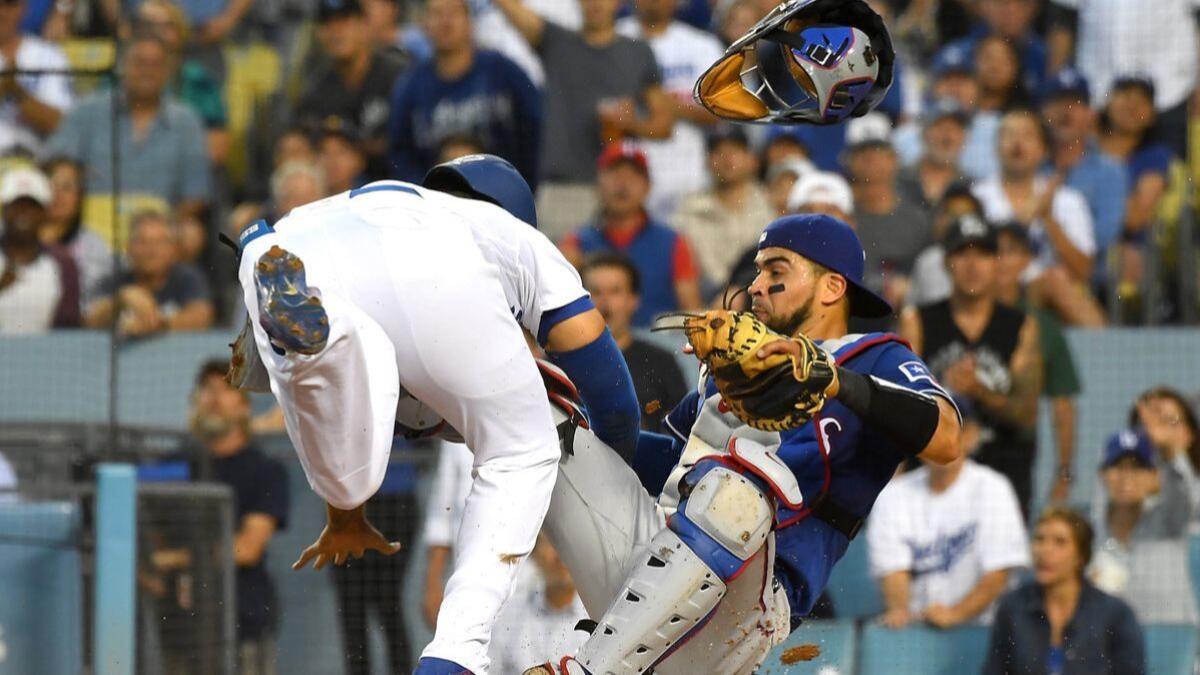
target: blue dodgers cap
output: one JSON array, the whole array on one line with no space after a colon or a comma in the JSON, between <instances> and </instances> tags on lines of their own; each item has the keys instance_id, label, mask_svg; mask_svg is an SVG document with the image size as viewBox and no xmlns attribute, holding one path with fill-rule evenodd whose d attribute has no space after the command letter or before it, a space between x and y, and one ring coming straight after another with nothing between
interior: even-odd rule
<instances>
[{"instance_id":1,"label":"blue dodgers cap","mask_svg":"<svg viewBox=\"0 0 1200 675\"><path fill-rule=\"evenodd\" d=\"M1068 66L1061 69L1047 81L1043 95L1043 102L1048 102L1062 98L1066 98L1086 102L1090 101L1090 89L1086 78L1077 70Z\"/></svg>"},{"instance_id":2,"label":"blue dodgers cap","mask_svg":"<svg viewBox=\"0 0 1200 675\"><path fill-rule=\"evenodd\" d=\"M1106 469L1114 465L1127 456L1133 457L1139 465L1148 468L1154 468L1154 450L1151 442L1146 434L1136 429L1125 429L1110 436L1105 446L1101 469Z\"/></svg>"},{"instance_id":3,"label":"blue dodgers cap","mask_svg":"<svg viewBox=\"0 0 1200 675\"><path fill-rule=\"evenodd\" d=\"M974 71L974 62L971 50L960 44L954 44L944 48L934 56L931 68L934 78L940 78L951 74L972 75Z\"/></svg>"},{"instance_id":4,"label":"blue dodgers cap","mask_svg":"<svg viewBox=\"0 0 1200 675\"><path fill-rule=\"evenodd\" d=\"M788 249L845 277L850 287L850 309L853 316L871 318L887 316L893 314L893 308L887 301L864 286L865 254L861 243L853 229L847 224L833 217L823 214L799 214L785 216L775 220L766 227L759 239L758 250L776 246Z\"/></svg>"},{"instance_id":5,"label":"blue dodgers cap","mask_svg":"<svg viewBox=\"0 0 1200 675\"><path fill-rule=\"evenodd\" d=\"M537 218L534 196L529 184L511 163L500 157L488 154L478 154L461 157L435 166L424 177L422 185L427 188L444 192L458 192L498 205L512 215L536 228Z\"/></svg>"}]
</instances>

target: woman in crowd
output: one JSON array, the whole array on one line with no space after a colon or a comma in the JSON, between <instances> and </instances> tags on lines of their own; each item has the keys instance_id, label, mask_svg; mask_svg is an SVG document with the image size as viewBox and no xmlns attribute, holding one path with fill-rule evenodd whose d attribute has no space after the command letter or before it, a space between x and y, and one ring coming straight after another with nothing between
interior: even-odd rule
<instances>
[{"instance_id":1,"label":"woman in crowd","mask_svg":"<svg viewBox=\"0 0 1200 675\"><path fill-rule=\"evenodd\" d=\"M978 107L980 111L990 111L998 113L1012 107L1022 106L1027 107L1030 103L1030 97L1025 87L1020 55L1011 41L997 35L992 35L979 41L974 53L975 77L979 85Z\"/></svg>"},{"instance_id":2,"label":"woman in crowd","mask_svg":"<svg viewBox=\"0 0 1200 675\"><path fill-rule=\"evenodd\" d=\"M1157 450L1157 461L1160 467L1175 462L1177 458L1189 463L1193 476L1200 476L1200 422L1191 404L1179 391L1168 387L1155 387L1141 394L1129 411L1129 426L1142 428Z\"/></svg>"},{"instance_id":3,"label":"woman in crowd","mask_svg":"<svg viewBox=\"0 0 1200 675\"><path fill-rule=\"evenodd\" d=\"M1188 568L1188 527L1193 515L1195 477L1186 458L1179 450L1169 460L1142 429L1133 428L1114 433L1106 443L1100 468L1102 491L1094 500L1097 546L1088 574L1089 579L1099 588L1126 601L1141 621L1148 623L1197 624L1198 614Z\"/></svg>"},{"instance_id":4,"label":"woman in crowd","mask_svg":"<svg viewBox=\"0 0 1200 675\"><path fill-rule=\"evenodd\" d=\"M82 165L70 158L52 158L44 164L43 170L51 184L52 194L46 220L39 233L44 244L62 246L75 262L80 274L81 302L85 304L95 297L99 283L113 271L113 255L107 242L95 232L83 226L82 213L85 174Z\"/></svg>"},{"instance_id":5,"label":"woman in crowd","mask_svg":"<svg viewBox=\"0 0 1200 675\"><path fill-rule=\"evenodd\" d=\"M1094 534L1087 521L1074 510L1052 506L1038 519L1032 545L1035 577L1001 599L991 631L989 651L983 672L987 675L1020 675L1042 673L1049 675L1145 675L1146 663L1143 633L1131 609L1123 602L1095 588L1083 575L1091 556Z\"/></svg>"}]
</instances>

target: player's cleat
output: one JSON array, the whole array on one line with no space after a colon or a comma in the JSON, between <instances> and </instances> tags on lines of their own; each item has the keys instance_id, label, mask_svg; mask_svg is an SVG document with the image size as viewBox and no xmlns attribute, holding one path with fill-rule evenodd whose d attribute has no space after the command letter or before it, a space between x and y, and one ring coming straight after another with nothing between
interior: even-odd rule
<instances>
[{"instance_id":1,"label":"player's cleat","mask_svg":"<svg viewBox=\"0 0 1200 675\"><path fill-rule=\"evenodd\" d=\"M329 319L316 291L306 284L304 263L297 256L278 246L272 246L256 263L254 274L259 308L259 321L276 348L308 355L319 353L326 345L329 335Z\"/></svg>"}]
</instances>

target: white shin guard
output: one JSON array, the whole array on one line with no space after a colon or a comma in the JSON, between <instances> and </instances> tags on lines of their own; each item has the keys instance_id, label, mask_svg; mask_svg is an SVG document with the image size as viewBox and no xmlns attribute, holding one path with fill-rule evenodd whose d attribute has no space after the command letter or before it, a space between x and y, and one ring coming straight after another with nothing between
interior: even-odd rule
<instances>
[{"instance_id":1,"label":"white shin guard","mask_svg":"<svg viewBox=\"0 0 1200 675\"><path fill-rule=\"evenodd\" d=\"M580 649L576 658L593 675L627 675L643 673L691 630L697 627L717 605L726 592L726 584L671 529L663 529L651 540L648 551L631 571L626 583L597 626L592 636Z\"/></svg>"},{"instance_id":2,"label":"white shin guard","mask_svg":"<svg viewBox=\"0 0 1200 675\"><path fill-rule=\"evenodd\" d=\"M576 659L594 675L636 675L644 673L705 620L716 608L728 589L724 579L735 577L740 565L754 556L763 547L772 529L774 510L772 501L753 481L724 466L706 471L682 503L680 527L691 528L692 534L683 535L702 542L700 554L673 529L665 528L656 534L636 566L629 572L626 583L599 622L595 632L579 651Z\"/></svg>"}]
</instances>

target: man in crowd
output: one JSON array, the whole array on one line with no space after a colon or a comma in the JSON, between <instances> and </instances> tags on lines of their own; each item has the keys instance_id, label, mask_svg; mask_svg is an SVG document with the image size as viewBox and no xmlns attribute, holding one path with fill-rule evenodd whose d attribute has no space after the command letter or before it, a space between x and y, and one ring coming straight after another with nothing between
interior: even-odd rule
<instances>
[{"instance_id":1,"label":"man in crowd","mask_svg":"<svg viewBox=\"0 0 1200 675\"><path fill-rule=\"evenodd\" d=\"M598 161L597 192L600 198L599 215L595 222L585 226L562 241L561 248L568 259L579 268L587 256L602 251L617 251L629 257L640 275L640 303L631 321L635 327L648 327L658 314L681 309L697 309L702 305L698 265L687 238L675 230L652 219L646 211L645 202L650 189L648 164L644 153L629 143L616 143L607 148Z\"/></svg>"},{"instance_id":2,"label":"man in crowd","mask_svg":"<svg viewBox=\"0 0 1200 675\"><path fill-rule=\"evenodd\" d=\"M930 215L917 203L909 200L898 188L898 159L890 142L882 138L868 138L852 144L847 150L844 161L854 194L855 230L869 255L865 279L869 288L882 293L890 302L903 301L916 256L932 241Z\"/></svg>"},{"instance_id":3,"label":"man in crowd","mask_svg":"<svg viewBox=\"0 0 1200 675\"><path fill-rule=\"evenodd\" d=\"M984 116L975 116L980 93L979 84L974 78L973 52L960 48L941 51L930 65L930 80L926 94L928 110L933 111L957 109L967 118L967 129L962 150L959 156L962 171L973 178L980 178L994 173L996 163L993 125L987 123ZM927 118L920 116L902 124L893 135L893 143L903 165L910 166L916 164L925 152L924 123Z\"/></svg>"},{"instance_id":4,"label":"man in crowd","mask_svg":"<svg viewBox=\"0 0 1200 675\"><path fill-rule=\"evenodd\" d=\"M985 435L974 459L1006 476L1012 484L1026 519L1030 509L1038 400L1042 387L1042 368L1036 320L1021 311L999 304L996 297L997 243L995 230L976 216L964 216L953 223L943 242L952 289L949 300L903 311L899 332L928 364L935 377L951 391L967 399L976 409Z\"/></svg>"},{"instance_id":5,"label":"man in crowd","mask_svg":"<svg viewBox=\"0 0 1200 675\"><path fill-rule=\"evenodd\" d=\"M233 559L236 570L237 661L241 675L268 675L275 672L277 615L278 605L274 587L265 564L268 545L276 533L286 528L289 510L289 493L286 472L282 463L265 455L255 444L250 429L251 406L247 393L232 386L226 381L227 362L214 361L204 364L197 379L190 420L192 434L208 453L211 475L205 477L227 485L232 489L234 518Z\"/></svg>"},{"instance_id":6,"label":"man in crowd","mask_svg":"<svg viewBox=\"0 0 1200 675\"><path fill-rule=\"evenodd\" d=\"M1200 39L1197 35L1194 3L1183 0L1159 0L1151 6L1135 0L1053 0L1049 4L1054 17L1049 35L1051 69L1055 70L1073 61L1091 84L1092 104L1097 108L1103 105L1114 82L1122 76L1137 73L1151 79L1156 84L1155 107L1158 112L1163 139L1180 156L1186 156L1189 114L1188 110L1200 70Z\"/></svg>"},{"instance_id":7,"label":"man in crowd","mask_svg":"<svg viewBox=\"0 0 1200 675\"><path fill-rule=\"evenodd\" d=\"M952 284L945 265L945 253L942 242L954 221L968 214L983 219L983 207L973 193L969 182L962 181L951 184L933 208L931 220L934 243L927 247L917 256L906 299L907 304L917 306L943 301L950 296Z\"/></svg>"},{"instance_id":8,"label":"man in crowd","mask_svg":"<svg viewBox=\"0 0 1200 675\"><path fill-rule=\"evenodd\" d=\"M65 54L56 45L21 31L20 23L29 3L24 0L15 0L0 4L0 70L6 73L0 80L0 154L8 154L15 150L37 153L41 148L44 138L53 133L72 102L70 78L64 74L44 74L33 72L14 73L10 71L63 71L70 67Z\"/></svg>"},{"instance_id":9,"label":"man in crowd","mask_svg":"<svg viewBox=\"0 0 1200 675\"><path fill-rule=\"evenodd\" d=\"M318 127L330 116L345 119L357 129L363 138L371 178L384 178L388 176L386 161L389 102L393 87L405 64L392 52L379 49L374 43L359 0L320 0L317 10L317 38L323 54L328 60L321 71L312 76L294 108L296 121Z\"/></svg>"},{"instance_id":10,"label":"man in crowd","mask_svg":"<svg viewBox=\"0 0 1200 675\"><path fill-rule=\"evenodd\" d=\"M675 107L676 121L670 139L644 142L640 145L648 157L653 186L648 206L651 213L660 218L671 218L681 197L708 187L703 167L705 163L705 131L717 123L718 119L693 100L692 91L696 81L709 67L723 56L724 48L712 34L688 25L674 18L679 0L638 0L634 3L635 15L618 21L617 30L621 35L648 42L661 69L663 81L662 85Z\"/></svg>"},{"instance_id":11,"label":"man in crowd","mask_svg":"<svg viewBox=\"0 0 1200 675\"><path fill-rule=\"evenodd\" d=\"M101 284L101 297L91 302L84 315L84 324L91 328L107 328L115 319L120 334L131 336L143 336L164 332L204 330L213 324L214 310L209 285L202 273L194 265L178 262L178 232L167 215L150 211L137 214L131 218L128 251L129 269Z\"/></svg>"},{"instance_id":12,"label":"man in crowd","mask_svg":"<svg viewBox=\"0 0 1200 675\"><path fill-rule=\"evenodd\" d=\"M584 285L609 328L629 367L638 401L642 410L641 426L644 430L659 431L667 413L674 408L688 390L688 385L674 357L669 351L635 336L631 331L632 321L640 302L640 277L636 268L629 259L618 254L601 252L587 258L581 271Z\"/></svg>"},{"instance_id":13,"label":"man in crowd","mask_svg":"<svg viewBox=\"0 0 1200 675\"><path fill-rule=\"evenodd\" d=\"M4 223L0 232L0 334L39 333L55 328L78 326L80 321L80 284L77 266L63 250L47 248L40 240L39 231L47 217L47 207L51 199L51 187L47 178L35 168L19 167L7 170L0 179L0 219Z\"/></svg>"},{"instance_id":14,"label":"man in crowd","mask_svg":"<svg viewBox=\"0 0 1200 675\"><path fill-rule=\"evenodd\" d=\"M1015 109L1003 114L997 144L1001 166L1000 175L975 185L974 192L983 206L987 220L994 223L1016 221L1026 226L1040 253L1036 263L1029 273L1034 284L1031 290L1038 300L1054 308L1067 324L1097 326L1103 324L1103 316L1098 305L1082 284L1089 283L1093 271L1096 242L1092 219L1086 201L1080 193L1062 184L1061 177L1043 175L1042 170L1051 147L1050 133L1037 114L1027 109Z\"/></svg>"},{"instance_id":15,"label":"man in crowd","mask_svg":"<svg viewBox=\"0 0 1200 675\"><path fill-rule=\"evenodd\" d=\"M618 0L585 0L580 4L583 14L582 29L576 33L547 20L526 6L522 0L494 0L497 6L540 56L546 77L545 120L540 164L542 185L538 203L539 225L552 238L559 237L578 222L578 213L591 211L596 199L593 189L597 159L605 145L626 138L661 139L670 135L674 119L674 105L662 88L662 76L652 51L646 44L619 36L615 29Z\"/></svg>"},{"instance_id":16,"label":"man in crowd","mask_svg":"<svg viewBox=\"0 0 1200 675\"><path fill-rule=\"evenodd\" d=\"M1078 71L1066 66L1050 77L1042 102L1042 113L1052 132L1051 162L1056 172L1064 176L1064 184L1080 193L1087 202L1093 223L1098 259L1104 260L1103 252L1116 240L1122 228L1125 212L1125 202L1129 189L1129 178L1127 170L1098 147L1096 139L1097 114L1090 104L1088 83Z\"/></svg>"},{"instance_id":17,"label":"man in crowd","mask_svg":"<svg viewBox=\"0 0 1200 675\"><path fill-rule=\"evenodd\" d=\"M938 203L949 186L964 179L960 164L970 118L965 110L957 103L948 98L932 103L930 108L923 116L923 152L915 164L901 170L898 179L898 189L903 201L918 205L925 210L929 210Z\"/></svg>"},{"instance_id":18,"label":"man in crowd","mask_svg":"<svg viewBox=\"0 0 1200 675\"><path fill-rule=\"evenodd\" d=\"M211 181L204 128L198 117L189 109L166 94L170 71L171 55L167 46L155 35L140 33L124 45L122 95L117 114L117 151L120 157L120 198L127 205L171 209L177 222L202 217L211 196ZM84 99L71 109L47 144L47 154L65 156L80 162L87 168L88 197L85 203L84 221L107 241L125 241L124 228L112 223L112 205L106 202L115 186L111 140L113 107L109 91L100 91Z\"/></svg>"},{"instance_id":19,"label":"man in crowd","mask_svg":"<svg viewBox=\"0 0 1200 675\"><path fill-rule=\"evenodd\" d=\"M708 136L708 166L712 187L707 191L691 195L683 200L673 220L675 228L687 234L695 244L701 270L707 280L717 284L728 276L742 251L755 244L763 228L774 216L767 193L758 180L759 162L744 131L738 127L727 125L714 129Z\"/></svg>"},{"instance_id":20,"label":"man in crowd","mask_svg":"<svg viewBox=\"0 0 1200 675\"><path fill-rule=\"evenodd\" d=\"M964 419L959 441L964 451L958 460L946 465L928 463L893 480L879 495L868 524L867 541L872 576L880 581L885 607L882 624L895 630L917 620L944 629L968 623L987 622L995 601L1007 588L1012 570L1029 566L1030 557L1020 508L1010 482L1003 476L969 458L980 440L981 427L970 404L964 401L957 406Z\"/></svg>"},{"instance_id":21,"label":"man in crowd","mask_svg":"<svg viewBox=\"0 0 1200 675\"><path fill-rule=\"evenodd\" d=\"M185 42L191 33L187 15L179 5L172 0L145 0L137 6L134 23L140 30L152 31L166 43L171 54L171 72L169 92L197 115L205 127L209 160L215 166L223 166L228 156L231 138L228 127L228 114L223 96L222 84L201 61L184 53L188 46Z\"/></svg>"},{"instance_id":22,"label":"man in crowd","mask_svg":"<svg viewBox=\"0 0 1200 675\"><path fill-rule=\"evenodd\" d=\"M446 139L458 136L469 136L479 140L487 152L503 157L513 163L531 185L536 188L542 118L541 94L517 65L497 52L476 49L468 0L427 0L423 24L433 46L433 58L414 67L397 87L393 96L389 135L392 176L404 180L418 183L429 168L438 163L439 149Z\"/></svg>"},{"instance_id":23,"label":"man in crowd","mask_svg":"<svg viewBox=\"0 0 1200 675\"><path fill-rule=\"evenodd\" d=\"M1006 305L1027 312L1037 320L1043 369L1043 396L1049 400L1057 457L1055 476L1050 495L1051 503L1064 503L1069 497L1074 480L1073 463L1076 427L1076 408L1074 399L1081 391L1080 381L1069 344L1066 340L1060 323L1048 312L1042 308L1029 306L1022 277L1035 258L1027 230L1017 223L1009 223L997 227L998 261L997 284L997 300Z\"/></svg>"}]
</instances>

